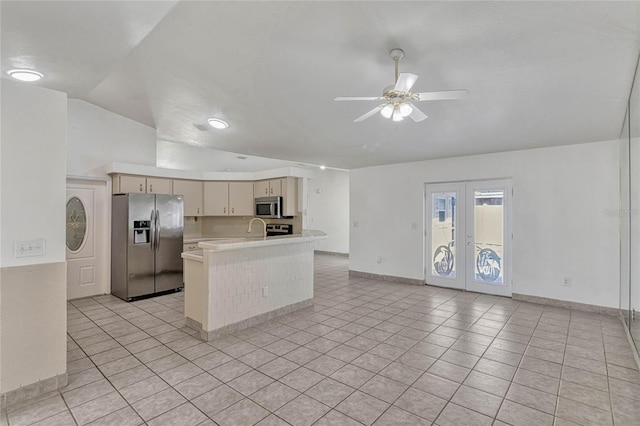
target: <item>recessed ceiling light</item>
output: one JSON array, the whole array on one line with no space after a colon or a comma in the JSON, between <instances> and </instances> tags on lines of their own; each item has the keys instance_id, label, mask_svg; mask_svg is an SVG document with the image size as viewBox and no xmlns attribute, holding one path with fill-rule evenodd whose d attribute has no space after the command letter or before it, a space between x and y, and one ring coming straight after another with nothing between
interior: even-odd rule
<instances>
[{"instance_id":1,"label":"recessed ceiling light","mask_svg":"<svg viewBox=\"0 0 640 426\"><path fill-rule=\"evenodd\" d=\"M236 158L243 160L245 160L249 157L243 156L237 156Z\"/></svg>"},{"instance_id":2,"label":"recessed ceiling light","mask_svg":"<svg viewBox=\"0 0 640 426\"><path fill-rule=\"evenodd\" d=\"M326 166L325 165L321 165L320 168L321 170L325 170L326 168Z\"/></svg>"},{"instance_id":3,"label":"recessed ceiling light","mask_svg":"<svg viewBox=\"0 0 640 426\"><path fill-rule=\"evenodd\" d=\"M7 72L8 75L15 79L26 82L31 82L39 80L43 77L43 74L33 70L21 69L15 69Z\"/></svg>"},{"instance_id":4,"label":"recessed ceiling light","mask_svg":"<svg viewBox=\"0 0 640 426\"><path fill-rule=\"evenodd\" d=\"M209 117L208 122L213 128L220 129L224 129L228 127L228 123L221 119L215 118L210 118Z\"/></svg>"}]
</instances>

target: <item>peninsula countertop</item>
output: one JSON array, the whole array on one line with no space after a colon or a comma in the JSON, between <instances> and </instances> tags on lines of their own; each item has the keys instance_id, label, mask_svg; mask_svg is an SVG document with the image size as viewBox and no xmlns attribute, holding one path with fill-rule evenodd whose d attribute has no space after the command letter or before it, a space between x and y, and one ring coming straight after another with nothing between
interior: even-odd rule
<instances>
[{"instance_id":1,"label":"peninsula countertop","mask_svg":"<svg viewBox=\"0 0 640 426\"><path fill-rule=\"evenodd\" d=\"M214 239L209 239L198 242L198 246L204 250L219 251L225 251L240 250L248 248L274 246L286 244L304 243L305 242L319 240L329 238L324 232L315 230L307 230L299 234L295 234L280 236L264 237ZM182 258L191 260L202 261L202 252L198 251L196 252L186 252L182 253Z\"/></svg>"}]
</instances>

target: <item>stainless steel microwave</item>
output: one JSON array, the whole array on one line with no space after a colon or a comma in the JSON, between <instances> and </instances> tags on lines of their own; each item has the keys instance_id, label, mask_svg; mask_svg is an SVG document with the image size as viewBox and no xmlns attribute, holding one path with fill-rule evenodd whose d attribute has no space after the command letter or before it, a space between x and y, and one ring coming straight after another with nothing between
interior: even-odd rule
<instances>
[{"instance_id":1,"label":"stainless steel microwave","mask_svg":"<svg viewBox=\"0 0 640 426\"><path fill-rule=\"evenodd\" d=\"M263 218L282 218L282 196L276 196L274 197L265 197L255 198L255 216Z\"/></svg>"}]
</instances>

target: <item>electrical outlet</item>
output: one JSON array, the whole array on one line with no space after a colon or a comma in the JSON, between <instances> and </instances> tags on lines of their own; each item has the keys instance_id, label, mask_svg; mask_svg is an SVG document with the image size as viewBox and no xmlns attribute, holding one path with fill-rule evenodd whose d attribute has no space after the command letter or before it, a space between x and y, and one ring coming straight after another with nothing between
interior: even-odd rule
<instances>
[{"instance_id":1,"label":"electrical outlet","mask_svg":"<svg viewBox=\"0 0 640 426\"><path fill-rule=\"evenodd\" d=\"M267 297L268 295L268 287L263 287L262 290L262 297Z\"/></svg>"},{"instance_id":2,"label":"electrical outlet","mask_svg":"<svg viewBox=\"0 0 640 426\"><path fill-rule=\"evenodd\" d=\"M567 286L568 287L572 286L572 281L571 277L567 276L565 276L563 280L563 286Z\"/></svg>"}]
</instances>

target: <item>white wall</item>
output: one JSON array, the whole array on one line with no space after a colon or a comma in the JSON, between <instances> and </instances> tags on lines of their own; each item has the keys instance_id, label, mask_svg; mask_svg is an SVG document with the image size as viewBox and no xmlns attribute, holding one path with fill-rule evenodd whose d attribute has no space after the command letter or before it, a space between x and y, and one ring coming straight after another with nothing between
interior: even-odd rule
<instances>
[{"instance_id":1,"label":"white wall","mask_svg":"<svg viewBox=\"0 0 640 426\"><path fill-rule=\"evenodd\" d=\"M22 83L1 79L0 185L2 202L0 206L0 394L46 379L51 379L66 372L66 284L65 239L66 153L66 122L67 106L65 94ZM46 254L42 256L15 258L14 253L14 242L45 239Z\"/></svg>"},{"instance_id":2,"label":"white wall","mask_svg":"<svg viewBox=\"0 0 640 426\"><path fill-rule=\"evenodd\" d=\"M1 165L2 185L1 189L2 205L1 239L2 253L0 263L2 267L65 261L65 232L66 120L66 94L22 84L3 79L2 84L2 116L1 137L2 161ZM44 238L46 242L46 252L45 256L14 258L14 242Z\"/></svg>"},{"instance_id":3,"label":"white wall","mask_svg":"<svg viewBox=\"0 0 640 426\"><path fill-rule=\"evenodd\" d=\"M156 166L156 133L155 129L123 117L81 100L75 99L68 99L68 139L67 174L73 176L97 176L95 169L102 166L108 162L120 162Z\"/></svg>"},{"instance_id":4,"label":"white wall","mask_svg":"<svg viewBox=\"0 0 640 426\"><path fill-rule=\"evenodd\" d=\"M350 238L350 266L352 270L424 280L423 218L424 183L512 177L515 194L513 200L513 292L523 294L617 308L619 304L619 218L606 212L619 208L619 142L615 141L437 160L352 170L350 192L351 219ZM574 284L570 287L561 285L565 276L571 276ZM411 230L411 223L418 223L417 230ZM378 256L382 257L382 263L377 263Z\"/></svg>"},{"instance_id":5,"label":"white wall","mask_svg":"<svg viewBox=\"0 0 640 426\"><path fill-rule=\"evenodd\" d=\"M308 181L308 201L309 229L315 229L320 230L328 234L328 239L318 241L316 249L319 250L340 253L349 253L349 172L329 169L314 171L314 177Z\"/></svg>"}]
</instances>

